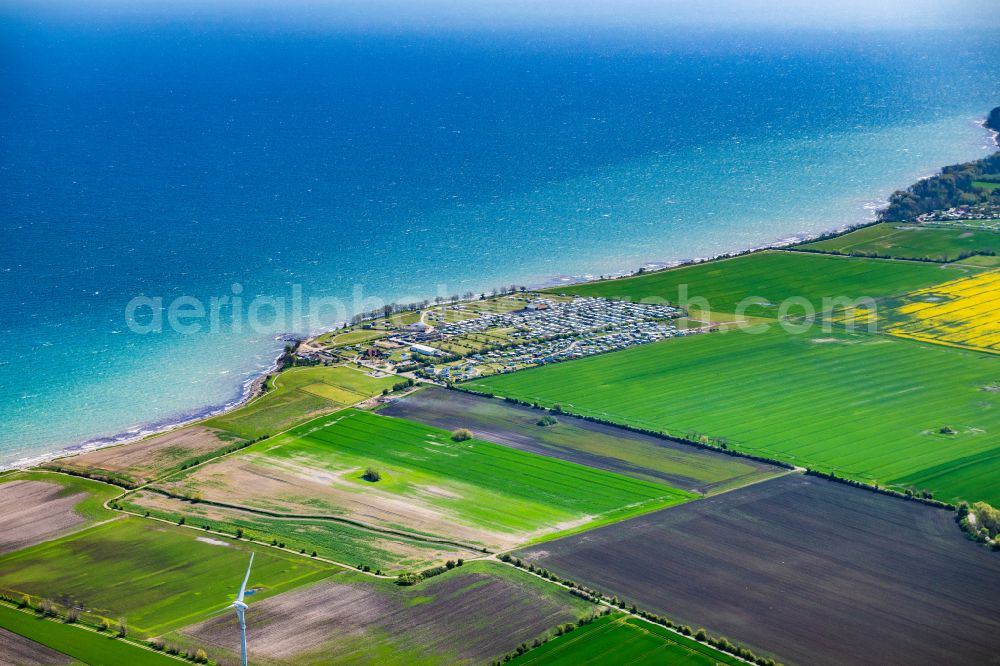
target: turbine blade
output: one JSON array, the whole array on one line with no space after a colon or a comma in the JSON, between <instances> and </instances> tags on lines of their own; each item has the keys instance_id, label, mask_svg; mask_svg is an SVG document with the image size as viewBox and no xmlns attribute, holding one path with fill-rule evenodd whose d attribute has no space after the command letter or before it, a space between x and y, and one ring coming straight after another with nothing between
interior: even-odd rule
<instances>
[{"instance_id":1,"label":"turbine blade","mask_svg":"<svg viewBox=\"0 0 1000 666\"><path fill-rule=\"evenodd\" d=\"M244 579L241 586L238 594L237 601L242 602L244 598L246 587L248 582L254 556L254 552L251 552L251 556L247 571Z\"/></svg>"}]
</instances>

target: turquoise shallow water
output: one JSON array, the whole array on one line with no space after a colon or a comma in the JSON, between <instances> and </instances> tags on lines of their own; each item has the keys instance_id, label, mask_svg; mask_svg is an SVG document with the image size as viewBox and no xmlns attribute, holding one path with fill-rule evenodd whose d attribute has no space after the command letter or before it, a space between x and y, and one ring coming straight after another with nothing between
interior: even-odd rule
<instances>
[{"instance_id":1,"label":"turquoise shallow water","mask_svg":"<svg viewBox=\"0 0 1000 666\"><path fill-rule=\"evenodd\" d=\"M11 12L1 14L0 160L3 245L0 249L0 332L7 351L0 367L6 390L0 396L0 462L8 464L88 440L138 432L217 408L238 398L245 382L270 364L284 332L313 330L376 302L635 269L644 263L708 256L863 221L890 192L941 166L988 153L988 136L975 122L1000 99L990 32L900 34L663 33L635 36L402 31L371 34L333 26L313 31L198 21L108 24ZM224 305L216 331L133 333L124 316L131 298L232 297L236 283L246 304L256 296L336 298L341 307L318 317L288 317L253 329Z\"/></svg>"}]
</instances>

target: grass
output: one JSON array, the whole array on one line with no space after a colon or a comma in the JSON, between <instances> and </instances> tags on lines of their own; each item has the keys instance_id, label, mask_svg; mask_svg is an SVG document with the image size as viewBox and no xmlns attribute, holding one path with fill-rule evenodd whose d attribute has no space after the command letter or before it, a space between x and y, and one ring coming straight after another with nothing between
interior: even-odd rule
<instances>
[{"instance_id":1,"label":"grass","mask_svg":"<svg viewBox=\"0 0 1000 666\"><path fill-rule=\"evenodd\" d=\"M562 415L552 424L542 428L538 423L544 412L494 399L483 398L458 391L429 387L415 392L383 408L380 413L414 420L447 430L468 427L481 438L515 448L615 472L652 482L663 483L694 492L710 494L764 479L784 471L779 468L670 442L658 438Z\"/></svg>"},{"instance_id":2,"label":"grass","mask_svg":"<svg viewBox=\"0 0 1000 666\"><path fill-rule=\"evenodd\" d=\"M312 366L290 368L274 378L267 393L239 409L207 420L202 424L250 439L273 435L310 418L342 408L378 394L398 381L395 376L376 378L352 366Z\"/></svg>"},{"instance_id":3,"label":"grass","mask_svg":"<svg viewBox=\"0 0 1000 666\"><path fill-rule=\"evenodd\" d=\"M568 530L581 529L686 501L695 495L674 488L478 440L453 441L450 432L408 421L357 410L346 410L310 422L174 481L172 492L199 493L207 500L220 500L298 515L333 514L383 529L395 529L497 548ZM372 484L361 477L369 466L379 471L382 480ZM277 492L254 491L275 482Z\"/></svg>"},{"instance_id":4,"label":"grass","mask_svg":"<svg viewBox=\"0 0 1000 666\"><path fill-rule=\"evenodd\" d=\"M330 343L334 345L348 345L375 340L386 336L388 334L384 331L369 329L357 329L338 334L331 339Z\"/></svg>"},{"instance_id":5,"label":"grass","mask_svg":"<svg viewBox=\"0 0 1000 666\"><path fill-rule=\"evenodd\" d=\"M414 499L425 497L427 486L446 490L428 502L451 515L456 521L506 532L532 532L587 516L600 516L603 522L675 504L694 496L683 491L546 457L526 453L481 440L453 441L449 432L408 421L350 409L342 418L289 433L279 447L268 449L268 457L294 457L307 452L317 460L333 461L339 469L364 469L370 466L385 472L377 487L380 491Z\"/></svg>"},{"instance_id":6,"label":"grass","mask_svg":"<svg viewBox=\"0 0 1000 666\"><path fill-rule=\"evenodd\" d=\"M709 262L622 279L593 282L553 288L561 293L654 302L687 303L691 310L709 311L738 312L742 301L745 315L774 317L779 315L781 302L794 297L806 299L816 311L825 311L824 299L847 298L852 300L865 297L878 298L902 293L962 276L976 269L956 267L944 267L926 263L881 260L781 251L766 251L734 258ZM790 309L792 315L802 314L801 307Z\"/></svg>"},{"instance_id":7,"label":"grass","mask_svg":"<svg viewBox=\"0 0 1000 666\"><path fill-rule=\"evenodd\" d=\"M850 254L899 258L930 259L934 261L955 261L964 252L984 250L989 251L1000 251L1000 234L989 230L972 230L952 227L906 224L887 222L862 228L834 238L804 244L798 247L805 250L841 254Z\"/></svg>"},{"instance_id":8,"label":"grass","mask_svg":"<svg viewBox=\"0 0 1000 666\"><path fill-rule=\"evenodd\" d=\"M1000 187L1000 183L983 181L974 181L972 186L985 190L992 191Z\"/></svg>"},{"instance_id":9,"label":"grass","mask_svg":"<svg viewBox=\"0 0 1000 666\"><path fill-rule=\"evenodd\" d=\"M247 544L213 537L214 543L197 540L201 535L196 531L134 518L127 518L103 524L75 534L16 552L0 558L0 589L13 595L25 594L62 603L68 600L85 608L88 617L126 618L133 634L152 636L199 620L230 602L234 596L251 549ZM254 598L272 595L327 576L337 569L319 562L271 549L257 547L250 587L262 589Z\"/></svg>"},{"instance_id":10,"label":"grass","mask_svg":"<svg viewBox=\"0 0 1000 666\"><path fill-rule=\"evenodd\" d=\"M1000 466L995 455L977 466L964 462L995 451L1000 430L1000 392L993 390L1000 372L1000 360L990 355L863 334L831 333L789 334L776 326L757 335L737 331L690 337L468 383L471 388L551 406L558 401L571 412L681 435L693 432L725 437L737 449L870 482L904 487L922 479L939 500L983 500L1000 505ZM951 469L946 483L922 474L940 474ZM957 434L941 434L944 426L952 427Z\"/></svg>"},{"instance_id":11,"label":"grass","mask_svg":"<svg viewBox=\"0 0 1000 666\"><path fill-rule=\"evenodd\" d=\"M109 636L82 628L47 619L0 604L0 627L25 637L87 664L100 664L106 666L177 666L178 661L167 656Z\"/></svg>"},{"instance_id":12,"label":"grass","mask_svg":"<svg viewBox=\"0 0 1000 666\"><path fill-rule=\"evenodd\" d=\"M556 666L571 666L612 663L638 665L683 664L693 666L714 666L718 664L741 664L740 660L699 642L674 633L662 627L623 614L615 614L602 617L567 634L554 639L510 661L512 665L542 664Z\"/></svg>"},{"instance_id":13,"label":"grass","mask_svg":"<svg viewBox=\"0 0 1000 666\"><path fill-rule=\"evenodd\" d=\"M1000 256L993 256L975 255L961 260L957 263L965 265L988 268L1000 267Z\"/></svg>"},{"instance_id":14,"label":"grass","mask_svg":"<svg viewBox=\"0 0 1000 666\"><path fill-rule=\"evenodd\" d=\"M351 566L365 565L384 572L419 571L451 559L472 557L480 553L465 551L449 546L395 536L379 534L351 525L330 521L300 519L290 520L273 518L201 504L194 504L149 493L131 494L123 507L136 513L149 512L152 517L175 522L183 516L189 524L231 534L241 529L245 538L270 543L273 539L286 544L290 552L304 549L308 553L316 552L318 556Z\"/></svg>"}]
</instances>

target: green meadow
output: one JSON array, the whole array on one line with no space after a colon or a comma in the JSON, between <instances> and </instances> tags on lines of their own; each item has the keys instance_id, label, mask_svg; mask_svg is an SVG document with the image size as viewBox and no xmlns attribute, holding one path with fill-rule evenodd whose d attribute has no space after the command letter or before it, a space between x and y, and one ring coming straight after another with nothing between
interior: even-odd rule
<instances>
[{"instance_id":1,"label":"green meadow","mask_svg":"<svg viewBox=\"0 0 1000 666\"><path fill-rule=\"evenodd\" d=\"M1000 233L986 229L970 229L886 222L865 227L837 237L804 244L796 247L803 249L820 252L901 258L930 259L934 261L953 261L959 259L963 252L985 251L990 252L1000 251Z\"/></svg>"},{"instance_id":2,"label":"green meadow","mask_svg":"<svg viewBox=\"0 0 1000 666\"><path fill-rule=\"evenodd\" d=\"M776 317L783 301L793 297L807 299L816 311L824 311L824 298L879 298L903 293L960 277L976 269L963 267L944 267L924 262L892 261L785 251L766 251L729 259L713 261L625 278L557 287L550 291L587 296L681 303L694 298L705 300L690 303L690 309L704 311L706 301L709 310L727 313L737 312L742 304L743 313L750 316ZM795 307L788 312L792 315L802 314L801 308Z\"/></svg>"},{"instance_id":3,"label":"green meadow","mask_svg":"<svg viewBox=\"0 0 1000 666\"><path fill-rule=\"evenodd\" d=\"M789 334L774 325L759 334L738 331L692 336L600 356L469 382L470 388L550 406L558 402L570 412L678 435L702 434L728 438L730 447L871 482L930 490L942 500L983 500L1000 505L1000 460L997 437L1000 427L1000 392L993 390L1000 368L1000 359L984 354L864 334L824 333Z\"/></svg>"},{"instance_id":4,"label":"green meadow","mask_svg":"<svg viewBox=\"0 0 1000 666\"><path fill-rule=\"evenodd\" d=\"M552 639L540 647L510 661L512 665L576 666L590 664L627 664L639 666L651 666L664 664L694 666L734 665L744 663L738 659L692 639L674 633L662 627L633 617L616 614L602 617L589 624Z\"/></svg>"},{"instance_id":5,"label":"green meadow","mask_svg":"<svg viewBox=\"0 0 1000 666\"><path fill-rule=\"evenodd\" d=\"M269 446L262 450L268 459L298 461L305 457L314 465L338 471L353 470L348 477L359 493L371 488L378 493L366 501L377 504L380 496L404 498L432 507L460 523L505 533L533 532L566 522L592 518L589 527L686 501L695 495L668 486L632 478L475 439L455 442L450 432L409 421L356 410L349 410L306 424L268 442ZM382 479L372 484L360 478L367 467L378 469Z\"/></svg>"},{"instance_id":6,"label":"green meadow","mask_svg":"<svg viewBox=\"0 0 1000 666\"><path fill-rule=\"evenodd\" d=\"M552 424L541 426L538 421L544 414L532 408L431 386L415 391L383 408L380 413L413 420L444 429L468 427L480 438L514 448L557 458L699 493L712 494L759 481L784 472L781 468L672 442L656 437L562 415Z\"/></svg>"},{"instance_id":7,"label":"green meadow","mask_svg":"<svg viewBox=\"0 0 1000 666\"><path fill-rule=\"evenodd\" d=\"M312 366L291 368L271 379L267 393L239 409L207 420L202 424L250 439L276 434L310 418L333 411L376 395L400 380L393 376L376 378L352 366Z\"/></svg>"},{"instance_id":8,"label":"green meadow","mask_svg":"<svg viewBox=\"0 0 1000 666\"><path fill-rule=\"evenodd\" d=\"M101 633L51 620L0 604L0 627L30 639L86 664L100 664L104 666L176 666L178 661L165 655L116 638L112 635Z\"/></svg>"},{"instance_id":9,"label":"green meadow","mask_svg":"<svg viewBox=\"0 0 1000 666\"><path fill-rule=\"evenodd\" d=\"M197 531L135 518L124 518L99 525L81 532L0 557L0 589L10 595L26 594L64 604L70 602L85 609L86 617L126 618L132 634L150 637L196 621L232 602L253 549L256 553L249 587L260 590L256 596L268 596L326 577L338 569L314 560L211 535L202 535Z\"/></svg>"}]
</instances>

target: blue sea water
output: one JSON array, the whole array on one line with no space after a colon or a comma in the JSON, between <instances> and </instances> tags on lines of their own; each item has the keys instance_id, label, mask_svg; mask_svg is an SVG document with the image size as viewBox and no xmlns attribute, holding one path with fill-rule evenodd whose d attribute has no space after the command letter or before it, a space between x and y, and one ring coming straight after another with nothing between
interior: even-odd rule
<instances>
[{"instance_id":1,"label":"blue sea water","mask_svg":"<svg viewBox=\"0 0 1000 666\"><path fill-rule=\"evenodd\" d=\"M941 166L989 153L989 137L977 123L1000 98L995 31L743 31L735 29L626 31L363 29L356 26L243 23L203 17L156 21L104 19L0 8L0 331L6 352L0 362L0 464L9 464L92 439L137 432L196 415L238 399L244 383L270 365L285 333L315 330L376 303L635 269L643 264L707 256L862 222L888 194ZM202 320L201 331L134 333L126 323L126 306L136 296L207 303L213 297L284 297L297 295L338 300L322 317L292 316L253 327L224 304L215 327Z\"/></svg>"}]
</instances>

